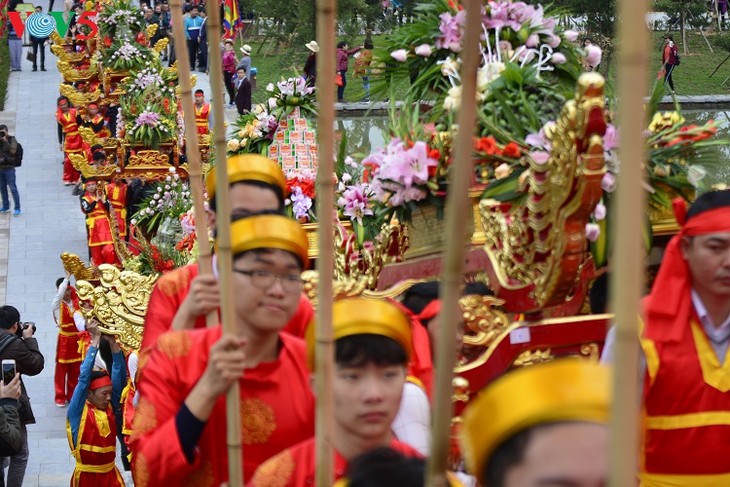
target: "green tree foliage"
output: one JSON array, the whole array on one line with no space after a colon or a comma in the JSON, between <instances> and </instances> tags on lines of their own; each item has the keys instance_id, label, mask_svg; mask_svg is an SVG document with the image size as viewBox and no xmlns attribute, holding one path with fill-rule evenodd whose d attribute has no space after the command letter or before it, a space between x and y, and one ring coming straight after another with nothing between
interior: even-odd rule
<instances>
[{"instance_id":1,"label":"green tree foliage","mask_svg":"<svg viewBox=\"0 0 730 487\"><path fill-rule=\"evenodd\" d=\"M707 27L710 22L704 14L708 13L707 4L707 0L655 0L653 8L657 11L664 12L669 16L670 20L669 31L679 28L681 41L684 54L689 54L689 44L686 39L686 26L698 29L703 29Z\"/></svg>"}]
</instances>

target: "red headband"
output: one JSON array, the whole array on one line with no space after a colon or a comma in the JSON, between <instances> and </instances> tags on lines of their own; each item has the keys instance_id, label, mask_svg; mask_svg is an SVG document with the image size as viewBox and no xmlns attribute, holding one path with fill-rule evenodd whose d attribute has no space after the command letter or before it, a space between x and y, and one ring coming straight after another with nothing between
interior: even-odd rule
<instances>
[{"instance_id":1,"label":"red headband","mask_svg":"<svg viewBox=\"0 0 730 487\"><path fill-rule=\"evenodd\" d=\"M417 318L422 322L430 320L436 317L440 313L441 309L441 302L438 298L430 302L424 308L418 316L417 314Z\"/></svg>"},{"instance_id":2,"label":"red headband","mask_svg":"<svg viewBox=\"0 0 730 487\"><path fill-rule=\"evenodd\" d=\"M674 200L673 204L675 215L679 223L683 225L679 233L672 238L666 248L662 263L649 296L644 301L647 318L662 322L668 333L673 339L680 340L682 329L686 324L691 314L690 277L689 267L681 252L680 243L684 237L706 235L715 233L730 232L730 205L703 212L686 221L686 206L683 201Z\"/></svg>"},{"instance_id":3,"label":"red headband","mask_svg":"<svg viewBox=\"0 0 730 487\"><path fill-rule=\"evenodd\" d=\"M90 392L107 386L111 386L112 384L111 380L108 374L106 374L91 381L89 388Z\"/></svg>"}]
</instances>

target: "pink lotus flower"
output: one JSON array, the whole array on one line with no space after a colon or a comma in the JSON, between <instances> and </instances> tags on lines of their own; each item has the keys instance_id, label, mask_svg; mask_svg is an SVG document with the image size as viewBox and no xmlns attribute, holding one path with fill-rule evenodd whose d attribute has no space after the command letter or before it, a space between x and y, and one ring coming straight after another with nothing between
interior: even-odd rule
<instances>
[{"instance_id":1,"label":"pink lotus flower","mask_svg":"<svg viewBox=\"0 0 730 487\"><path fill-rule=\"evenodd\" d=\"M530 48L534 48L538 46L540 42L539 35L535 33L532 33L527 39L525 43L526 46Z\"/></svg>"},{"instance_id":2,"label":"pink lotus flower","mask_svg":"<svg viewBox=\"0 0 730 487\"><path fill-rule=\"evenodd\" d=\"M613 124L607 124L606 131L604 135L604 150L609 151L615 149L618 145L618 132Z\"/></svg>"},{"instance_id":3,"label":"pink lotus flower","mask_svg":"<svg viewBox=\"0 0 730 487\"><path fill-rule=\"evenodd\" d=\"M563 34L564 38L570 42L574 42L577 40L578 36L578 32L577 32L573 30L567 30L563 32Z\"/></svg>"},{"instance_id":4,"label":"pink lotus flower","mask_svg":"<svg viewBox=\"0 0 730 487\"><path fill-rule=\"evenodd\" d=\"M557 53L553 53L551 60L552 64L559 65L564 64L568 61L567 60L565 55L559 52L555 52Z\"/></svg>"},{"instance_id":5,"label":"pink lotus flower","mask_svg":"<svg viewBox=\"0 0 730 487\"><path fill-rule=\"evenodd\" d=\"M597 240L600 235L600 228L597 224L591 223L587 223L585 229L586 233L586 237L589 241L594 242Z\"/></svg>"},{"instance_id":6,"label":"pink lotus flower","mask_svg":"<svg viewBox=\"0 0 730 487\"><path fill-rule=\"evenodd\" d=\"M423 57L427 57L431 56L432 52L432 47L428 44L421 44L415 48L415 54Z\"/></svg>"},{"instance_id":7,"label":"pink lotus flower","mask_svg":"<svg viewBox=\"0 0 730 487\"><path fill-rule=\"evenodd\" d=\"M616 186L616 178L614 174L606 171L602 179L601 186L604 191L611 193L615 190Z\"/></svg>"},{"instance_id":8,"label":"pink lotus flower","mask_svg":"<svg viewBox=\"0 0 730 487\"><path fill-rule=\"evenodd\" d=\"M407 51L404 49L399 49L392 52L391 53L391 57L397 61L401 62L405 62L407 58Z\"/></svg>"},{"instance_id":9,"label":"pink lotus flower","mask_svg":"<svg viewBox=\"0 0 730 487\"><path fill-rule=\"evenodd\" d=\"M595 68L601 63L602 57L602 52L601 48L593 44L586 47L586 63L591 66Z\"/></svg>"},{"instance_id":10,"label":"pink lotus flower","mask_svg":"<svg viewBox=\"0 0 730 487\"><path fill-rule=\"evenodd\" d=\"M593 216L596 221L603 220L606 216L606 211L607 213L606 207L604 204L599 202L594 209Z\"/></svg>"}]
</instances>

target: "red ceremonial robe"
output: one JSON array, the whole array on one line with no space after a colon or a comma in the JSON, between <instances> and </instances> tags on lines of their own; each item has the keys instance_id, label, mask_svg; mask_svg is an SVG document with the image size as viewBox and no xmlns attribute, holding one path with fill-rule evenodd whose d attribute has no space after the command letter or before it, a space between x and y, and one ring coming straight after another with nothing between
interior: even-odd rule
<instances>
[{"instance_id":1,"label":"red ceremonial robe","mask_svg":"<svg viewBox=\"0 0 730 487\"><path fill-rule=\"evenodd\" d=\"M67 420L67 432L69 444L73 455L76 460L76 464L70 484L71 487L92 487L101 486L108 487L125 486L124 482L115 464L116 450L116 427L114 415L110 404L104 412L94 407L86 401L82 415L78 436L78 445L74 446L73 443L70 425Z\"/></svg>"},{"instance_id":2,"label":"red ceremonial robe","mask_svg":"<svg viewBox=\"0 0 730 487\"><path fill-rule=\"evenodd\" d=\"M149 359L139 379L138 388L140 396L134 419L132 441L134 482L137 487L172 485L177 486L218 487L228 479L226 444L225 395L220 396L198 442L193 463L188 463L181 446L176 428L176 416L185 399L206 369L210 349L221 337L222 329L218 326L213 328L172 332L163 335L149 355ZM269 458L291 446L312 436L314 432L314 398L309 385L310 373L306 366L306 347L303 341L284 333L280 333L281 348L277 360L259 364L256 368L246 370L240 384L243 468L245 481L249 480L257 467Z\"/></svg>"},{"instance_id":3,"label":"red ceremonial robe","mask_svg":"<svg viewBox=\"0 0 730 487\"><path fill-rule=\"evenodd\" d=\"M209 121L210 113L210 104L204 103L199 109L196 104L195 108L195 114L197 133L200 135L205 135L210 133Z\"/></svg>"},{"instance_id":4,"label":"red ceremonial robe","mask_svg":"<svg viewBox=\"0 0 730 487\"><path fill-rule=\"evenodd\" d=\"M156 282L150 297L145 318L145 323L140 356L140 369L142 368L144 355L157 341L160 335L170 330L173 319L188 293L190 288L191 282L199 273L198 264L190 264L162 274ZM303 337L307 326L314 319L314 311L308 299L302 294L297 310L284 331L295 336ZM196 319L194 328L205 328L205 316L201 315Z\"/></svg>"},{"instance_id":5,"label":"red ceremonial robe","mask_svg":"<svg viewBox=\"0 0 730 487\"><path fill-rule=\"evenodd\" d=\"M286 450L265 462L256 472L248 487L309 487L315 484L315 440L312 438ZM410 446L393 438L389 447L407 456L420 458L423 456ZM347 462L338 452L334 451L335 458L334 465L335 481L344 476L347 469Z\"/></svg>"},{"instance_id":6,"label":"red ceremonial robe","mask_svg":"<svg viewBox=\"0 0 730 487\"><path fill-rule=\"evenodd\" d=\"M72 293L72 303L70 308L65 302L61 301L60 307L59 326L56 354L56 362L54 378L55 403L69 402L78 381L80 366L84 356L87 332L78 332L73 317L74 310L78 309L78 298L74 290Z\"/></svg>"}]
</instances>

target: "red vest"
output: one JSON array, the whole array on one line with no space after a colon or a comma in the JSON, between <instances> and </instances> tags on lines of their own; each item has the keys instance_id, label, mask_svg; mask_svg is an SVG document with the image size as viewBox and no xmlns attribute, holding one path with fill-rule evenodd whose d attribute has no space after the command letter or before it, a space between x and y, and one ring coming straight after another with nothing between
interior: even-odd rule
<instances>
[{"instance_id":1,"label":"red vest","mask_svg":"<svg viewBox=\"0 0 730 487\"><path fill-rule=\"evenodd\" d=\"M97 409L86 402L83 410L77 438L79 443L74 448L70 425L67 421L67 431L69 443L73 455L76 460L76 465L71 482L72 487L77 486L81 487L102 485L112 487L125 485L115 465L116 449L116 424L111 405L103 411Z\"/></svg>"},{"instance_id":2,"label":"red vest","mask_svg":"<svg viewBox=\"0 0 730 487\"><path fill-rule=\"evenodd\" d=\"M210 134L209 126L210 104L204 103L200 109L195 105L195 113L197 132L200 135Z\"/></svg>"},{"instance_id":3,"label":"red vest","mask_svg":"<svg viewBox=\"0 0 730 487\"><path fill-rule=\"evenodd\" d=\"M57 122L61 125L64 136L64 152L82 152L84 148L84 143L79 132L79 126L77 122L77 112L74 108L70 108L65 114L59 109L57 112Z\"/></svg>"},{"instance_id":4,"label":"red vest","mask_svg":"<svg viewBox=\"0 0 730 487\"><path fill-rule=\"evenodd\" d=\"M68 363L81 362L83 359L83 338L76 327L73 317L74 310L78 308L78 297L73 292L71 308L62 301L60 305L59 330L57 345L56 359L58 363Z\"/></svg>"},{"instance_id":5,"label":"red vest","mask_svg":"<svg viewBox=\"0 0 730 487\"><path fill-rule=\"evenodd\" d=\"M665 333L650 322L646 324L641 342L647 362L647 374L644 386L644 421L645 430L641 478L644 486L682 486L705 487L730 485L730 359L730 352L721 365L702 327L694 316L678 340L667 338Z\"/></svg>"}]
</instances>

